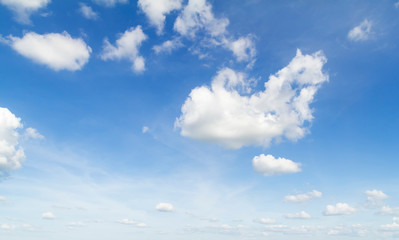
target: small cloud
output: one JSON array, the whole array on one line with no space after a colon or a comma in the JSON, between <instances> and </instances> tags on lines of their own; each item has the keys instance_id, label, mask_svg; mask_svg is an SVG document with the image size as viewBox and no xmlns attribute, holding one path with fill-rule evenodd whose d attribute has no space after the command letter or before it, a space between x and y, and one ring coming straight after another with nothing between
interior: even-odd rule
<instances>
[{"instance_id":1,"label":"small cloud","mask_svg":"<svg viewBox=\"0 0 399 240\"><path fill-rule=\"evenodd\" d=\"M168 203L160 203L156 205L155 209L161 212L171 212L175 211L174 206L172 204Z\"/></svg>"},{"instance_id":2,"label":"small cloud","mask_svg":"<svg viewBox=\"0 0 399 240\"><path fill-rule=\"evenodd\" d=\"M399 231L399 224L395 222L391 224L381 225L380 228L381 230L386 231Z\"/></svg>"},{"instance_id":3,"label":"small cloud","mask_svg":"<svg viewBox=\"0 0 399 240\"><path fill-rule=\"evenodd\" d=\"M44 139L44 136L39 133L36 129L32 128L27 128L24 135L26 139Z\"/></svg>"},{"instance_id":4,"label":"small cloud","mask_svg":"<svg viewBox=\"0 0 399 240\"><path fill-rule=\"evenodd\" d=\"M399 207L393 207L393 208L389 206L382 206L381 210L380 210L379 214L384 215L390 215L399 216Z\"/></svg>"},{"instance_id":5,"label":"small cloud","mask_svg":"<svg viewBox=\"0 0 399 240\"><path fill-rule=\"evenodd\" d=\"M84 17L87 19L93 20L97 20L99 16L98 17L98 13L94 12L92 8L89 6L83 3L78 4L80 5L79 11L82 15Z\"/></svg>"},{"instance_id":6,"label":"small cloud","mask_svg":"<svg viewBox=\"0 0 399 240\"><path fill-rule=\"evenodd\" d=\"M67 227L70 229L80 228L85 226L85 224L81 222L71 222L67 224Z\"/></svg>"},{"instance_id":7,"label":"small cloud","mask_svg":"<svg viewBox=\"0 0 399 240\"><path fill-rule=\"evenodd\" d=\"M287 214L286 213L285 218L290 219L310 219L311 217L307 212L303 211L293 214Z\"/></svg>"},{"instance_id":8,"label":"small cloud","mask_svg":"<svg viewBox=\"0 0 399 240\"><path fill-rule=\"evenodd\" d=\"M15 229L15 226L14 225L2 224L1 226L0 224L0 229L5 230L11 230Z\"/></svg>"},{"instance_id":9,"label":"small cloud","mask_svg":"<svg viewBox=\"0 0 399 240\"><path fill-rule=\"evenodd\" d=\"M42 219L51 220L55 219L56 218L54 214L51 212L46 212L42 214Z\"/></svg>"},{"instance_id":10,"label":"small cloud","mask_svg":"<svg viewBox=\"0 0 399 240\"><path fill-rule=\"evenodd\" d=\"M265 224L272 224L276 223L276 220L275 219L265 218L258 218L260 219L256 219L252 220L256 223Z\"/></svg>"},{"instance_id":11,"label":"small cloud","mask_svg":"<svg viewBox=\"0 0 399 240\"><path fill-rule=\"evenodd\" d=\"M137 223L133 220L127 219L123 219L116 221L121 224L130 225L134 225Z\"/></svg>"},{"instance_id":12,"label":"small cloud","mask_svg":"<svg viewBox=\"0 0 399 240\"><path fill-rule=\"evenodd\" d=\"M311 200L315 198L319 198L322 197L322 193L316 190L314 190L310 192L304 194L292 195L285 196L284 201L289 202L296 203L300 203L305 202Z\"/></svg>"},{"instance_id":13,"label":"small cloud","mask_svg":"<svg viewBox=\"0 0 399 240\"><path fill-rule=\"evenodd\" d=\"M143 126L142 131L142 133L147 133L149 131L149 127L145 126Z\"/></svg>"},{"instance_id":14,"label":"small cloud","mask_svg":"<svg viewBox=\"0 0 399 240\"><path fill-rule=\"evenodd\" d=\"M140 228L144 228L148 227L147 224L143 223L138 223L136 226Z\"/></svg>"},{"instance_id":15,"label":"small cloud","mask_svg":"<svg viewBox=\"0 0 399 240\"><path fill-rule=\"evenodd\" d=\"M0 202L7 202L7 198L3 196L0 196Z\"/></svg>"},{"instance_id":16,"label":"small cloud","mask_svg":"<svg viewBox=\"0 0 399 240\"><path fill-rule=\"evenodd\" d=\"M356 209L350 206L346 203L338 203L335 205L328 205L326 206L326 210L324 211L324 215L328 216L337 215L351 215L355 213L356 211Z\"/></svg>"},{"instance_id":17,"label":"small cloud","mask_svg":"<svg viewBox=\"0 0 399 240\"><path fill-rule=\"evenodd\" d=\"M253 159L253 167L256 172L264 175L265 176L279 175L283 174L296 173L301 171L300 164L284 158L277 158L277 159L271 155L266 155L262 154L259 156L255 156Z\"/></svg>"},{"instance_id":18,"label":"small cloud","mask_svg":"<svg viewBox=\"0 0 399 240\"><path fill-rule=\"evenodd\" d=\"M107 7L114 7L116 4L121 3L123 4L128 3L128 0L93 0L96 4L101 5Z\"/></svg>"},{"instance_id":19,"label":"small cloud","mask_svg":"<svg viewBox=\"0 0 399 240\"><path fill-rule=\"evenodd\" d=\"M174 50L179 48L183 46L183 45L180 40L180 39L175 38L177 39L169 40L168 40L164 42L160 45L157 45L153 47L153 51L154 50L156 54L165 53L170 53Z\"/></svg>"},{"instance_id":20,"label":"small cloud","mask_svg":"<svg viewBox=\"0 0 399 240\"><path fill-rule=\"evenodd\" d=\"M256 50L255 45L250 35L247 37L242 37L236 40L232 41L226 41L225 45L232 51L238 62L246 61L250 61L254 59L256 55Z\"/></svg>"},{"instance_id":21,"label":"small cloud","mask_svg":"<svg viewBox=\"0 0 399 240\"><path fill-rule=\"evenodd\" d=\"M378 202L386 199L390 197L384 193L380 190L373 189L375 190L367 190L365 193L367 196L368 201L373 202Z\"/></svg>"},{"instance_id":22,"label":"small cloud","mask_svg":"<svg viewBox=\"0 0 399 240\"><path fill-rule=\"evenodd\" d=\"M31 24L30 15L38 11L39 9L44 8L52 1L50 0L0 0L0 4L4 5L12 11L14 12L16 21L22 24Z\"/></svg>"},{"instance_id":23,"label":"small cloud","mask_svg":"<svg viewBox=\"0 0 399 240\"><path fill-rule=\"evenodd\" d=\"M399 1L395 3L394 6L395 8L399 8Z\"/></svg>"},{"instance_id":24,"label":"small cloud","mask_svg":"<svg viewBox=\"0 0 399 240\"><path fill-rule=\"evenodd\" d=\"M348 36L349 39L356 42L359 41L364 41L368 39L369 39L371 33L372 23L372 22L365 19L361 24L353 28L353 29L349 31Z\"/></svg>"}]
</instances>

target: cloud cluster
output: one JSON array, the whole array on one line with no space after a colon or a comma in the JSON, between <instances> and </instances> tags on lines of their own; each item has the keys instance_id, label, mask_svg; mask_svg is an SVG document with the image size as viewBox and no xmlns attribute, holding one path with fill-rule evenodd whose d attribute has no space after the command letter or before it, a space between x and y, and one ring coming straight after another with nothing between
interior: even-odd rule
<instances>
[{"instance_id":1,"label":"cloud cluster","mask_svg":"<svg viewBox=\"0 0 399 240\"><path fill-rule=\"evenodd\" d=\"M168 203L160 203L156 205L155 209L161 212L171 212L175 211L174 206L172 204Z\"/></svg>"},{"instance_id":2,"label":"cloud cluster","mask_svg":"<svg viewBox=\"0 0 399 240\"><path fill-rule=\"evenodd\" d=\"M276 158L271 155L266 155L262 154L259 156L255 156L253 159L253 167L256 172L264 175L265 176L279 175L283 174L296 173L301 171L300 164L284 158Z\"/></svg>"},{"instance_id":3,"label":"cloud cluster","mask_svg":"<svg viewBox=\"0 0 399 240\"><path fill-rule=\"evenodd\" d=\"M356 42L359 41L364 41L368 39L369 39L371 33L372 23L372 22L366 19L363 22L349 31L348 36L349 39Z\"/></svg>"},{"instance_id":4,"label":"cloud cluster","mask_svg":"<svg viewBox=\"0 0 399 240\"><path fill-rule=\"evenodd\" d=\"M113 45L105 38L104 43L103 51L100 57L104 60L115 60L128 59L133 63L132 68L133 71L138 73L145 70L145 61L143 57L139 55L139 48L144 40L148 39L142 30L140 24L139 26L130 28L123 33L116 41L115 45Z\"/></svg>"},{"instance_id":5,"label":"cloud cluster","mask_svg":"<svg viewBox=\"0 0 399 240\"><path fill-rule=\"evenodd\" d=\"M388 198L389 196L385 194L385 193L380 190L379 190L373 189L375 190L368 190L364 193L367 195L367 200L370 202L376 203L374 202L379 202Z\"/></svg>"},{"instance_id":6,"label":"cloud cluster","mask_svg":"<svg viewBox=\"0 0 399 240\"><path fill-rule=\"evenodd\" d=\"M327 59L320 51L310 55L303 55L299 49L296 55L287 66L269 77L269 81L265 83L265 91L254 93L248 96L241 94L240 89L248 90L249 81L243 73L238 73L231 69L227 68L220 70L212 82L211 87L203 86L193 89L181 109L182 115L175 121L175 126L181 130L181 135L203 141L220 144L228 148L236 149L248 145L257 145L268 146L273 139L279 140L283 137L293 141L302 138L308 132L308 128L304 126L305 122L310 122L313 118L312 111L310 107L316 93L322 83L328 81L328 76L321 71Z\"/></svg>"},{"instance_id":7,"label":"cloud cluster","mask_svg":"<svg viewBox=\"0 0 399 240\"><path fill-rule=\"evenodd\" d=\"M16 20L21 23L24 24L31 24L30 15L33 13L37 11L42 8L46 7L51 1L52 0L0 0L0 3L8 7L10 10L14 12Z\"/></svg>"},{"instance_id":8,"label":"cloud cluster","mask_svg":"<svg viewBox=\"0 0 399 240\"><path fill-rule=\"evenodd\" d=\"M56 71L63 70L75 71L80 69L88 62L92 49L80 38L72 38L67 32L59 33L52 33L40 35L34 32L27 32L22 38L10 36L2 40L7 42L13 49L23 56L32 60L37 63L42 64Z\"/></svg>"},{"instance_id":9,"label":"cloud cluster","mask_svg":"<svg viewBox=\"0 0 399 240\"><path fill-rule=\"evenodd\" d=\"M304 194L292 195L285 196L284 201L288 202L299 203L300 203L311 200L315 198L319 198L322 197L322 193L316 190L314 190L310 192Z\"/></svg>"},{"instance_id":10,"label":"cloud cluster","mask_svg":"<svg viewBox=\"0 0 399 240\"><path fill-rule=\"evenodd\" d=\"M335 205L328 205L326 206L326 210L324 211L324 215L328 216L337 215L350 215L355 213L356 211L356 209L350 206L346 203L338 203Z\"/></svg>"},{"instance_id":11,"label":"cloud cluster","mask_svg":"<svg viewBox=\"0 0 399 240\"><path fill-rule=\"evenodd\" d=\"M0 170L4 171L16 169L20 168L25 159L24 150L19 145L18 139L19 139L18 129L23 128L20 117L19 119L6 108L0 108Z\"/></svg>"}]
</instances>

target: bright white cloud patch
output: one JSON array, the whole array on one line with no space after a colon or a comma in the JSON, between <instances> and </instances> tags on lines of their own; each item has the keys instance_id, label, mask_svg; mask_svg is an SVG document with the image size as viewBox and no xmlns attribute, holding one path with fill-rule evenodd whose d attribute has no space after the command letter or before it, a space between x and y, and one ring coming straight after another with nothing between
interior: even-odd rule
<instances>
[{"instance_id":1,"label":"bright white cloud patch","mask_svg":"<svg viewBox=\"0 0 399 240\"><path fill-rule=\"evenodd\" d=\"M114 7L116 4L121 3L128 3L128 0L92 0L96 3L103 6L108 7Z\"/></svg>"},{"instance_id":2,"label":"bright white cloud patch","mask_svg":"<svg viewBox=\"0 0 399 240\"><path fill-rule=\"evenodd\" d=\"M387 195L383 192L381 190L377 190L375 189L373 190L367 190L365 193L367 196L368 201L373 202L378 202L388 198L388 195Z\"/></svg>"},{"instance_id":3,"label":"bright white cloud patch","mask_svg":"<svg viewBox=\"0 0 399 240\"><path fill-rule=\"evenodd\" d=\"M51 1L52 0L0 0L0 3L6 6L15 13L16 20L21 23L26 24L27 24L31 23L30 19L30 15L35 12L42 8L46 7Z\"/></svg>"},{"instance_id":4,"label":"bright white cloud patch","mask_svg":"<svg viewBox=\"0 0 399 240\"><path fill-rule=\"evenodd\" d=\"M234 41L227 41L226 44L231 51L232 51L238 62L244 61L248 61L254 58L256 54L256 50L255 45L250 37L242 37Z\"/></svg>"},{"instance_id":5,"label":"bright white cloud patch","mask_svg":"<svg viewBox=\"0 0 399 240\"><path fill-rule=\"evenodd\" d=\"M293 214L287 214L286 213L285 218L292 219L309 219L312 217L307 213L308 212L303 211Z\"/></svg>"},{"instance_id":6,"label":"bright white cloud patch","mask_svg":"<svg viewBox=\"0 0 399 240\"><path fill-rule=\"evenodd\" d=\"M25 135L24 133L25 138L30 139L28 138L35 139L44 139L44 136L39 133L36 129L32 128L27 128L25 131Z\"/></svg>"},{"instance_id":7,"label":"bright white cloud patch","mask_svg":"<svg viewBox=\"0 0 399 240\"><path fill-rule=\"evenodd\" d=\"M296 203L300 203L311 200L315 198L319 198L322 197L322 193L316 190L313 190L313 191L303 194L293 195L289 195L284 198L284 201Z\"/></svg>"},{"instance_id":8,"label":"bright white cloud patch","mask_svg":"<svg viewBox=\"0 0 399 240\"><path fill-rule=\"evenodd\" d=\"M129 225L134 225L137 223L133 220L127 219L120 219L122 220L118 220L117 222L122 224Z\"/></svg>"},{"instance_id":9,"label":"bright white cloud patch","mask_svg":"<svg viewBox=\"0 0 399 240\"><path fill-rule=\"evenodd\" d=\"M257 145L268 146L273 139L280 139L284 137L290 140L295 141L305 136L308 130L304 122L310 122L313 118L312 111L310 107L316 93L322 83L328 81L328 76L322 72L322 67L326 63L326 59L322 53L318 52L312 55L303 55L299 49L296 55L288 65L276 74L271 76L265 84L265 91L254 93L248 96L239 93L248 89L249 82L243 73L238 73L231 69L227 68L220 70L212 82L211 87L203 86L193 89L181 109L182 113L175 123L175 127L181 128L181 135L195 139L222 145L228 148L240 148L246 145Z\"/></svg>"},{"instance_id":10,"label":"bright white cloud patch","mask_svg":"<svg viewBox=\"0 0 399 240\"><path fill-rule=\"evenodd\" d=\"M355 213L356 211L356 209L350 206L346 203L338 203L335 205L327 205L325 212L324 210L324 215L330 216L331 215L350 215Z\"/></svg>"},{"instance_id":11,"label":"bright white cloud patch","mask_svg":"<svg viewBox=\"0 0 399 240\"><path fill-rule=\"evenodd\" d=\"M54 214L51 212L46 212L42 214L42 218L48 220L52 220L56 218Z\"/></svg>"},{"instance_id":12,"label":"bright white cloud patch","mask_svg":"<svg viewBox=\"0 0 399 240\"><path fill-rule=\"evenodd\" d=\"M149 127L145 126L142 128L142 133L147 133L149 131Z\"/></svg>"},{"instance_id":13,"label":"bright white cloud patch","mask_svg":"<svg viewBox=\"0 0 399 240\"><path fill-rule=\"evenodd\" d=\"M116 60L127 59L131 61L133 65L132 66L133 71L137 72L141 72L145 70L145 61L143 57L139 55L139 48L143 41L147 39L147 37L142 30L140 25L135 28L133 27L127 30L121 35L119 39L117 39L115 45L110 44L106 38L104 41L104 47L101 56L102 60Z\"/></svg>"},{"instance_id":14,"label":"bright white cloud patch","mask_svg":"<svg viewBox=\"0 0 399 240\"><path fill-rule=\"evenodd\" d=\"M160 45L157 45L153 47L153 51L154 50L156 54L165 53L170 53L174 50L183 46L183 45L179 39L174 39L172 40L168 40L164 42Z\"/></svg>"},{"instance_id":15,"label":"bright white cloud patch","mask_svg":"<svg viewBox=\"0 0 399 240\"><path fill-rule=\"evenodd\" d=\"M84 17L91 20L94 20L98 19L98 13L94 12L93 9L89 6L83 3L80 3L80 6L79 11L82 15Z\"/></svg>"},{"instance_id":16,"label":"bright white cloud patch","mask_svg":"<svg viewBox=\"0 0 399 240\"><path fill-rule=\"evenodd\" d=\"M262 154L259 156L255 156L253 159L253 167L255 171L266 176L279 175L283 174L296 173L301 171L300 164L284 158L277 158L277 159L271 155L266 155Z\"/></svg>"},{"instance_id":17,"label":"bright white cloud patch","mask_svg":"<svg viewBox=\"0 0 399 240\"><path fill-rule=\"evenodd\" d=\"M138 5L143 12L145 13L149 20L151 24L157 28L157 34L161 34L163 30L165 21L165 15L171 12L171 11L180 9L182 6L182 0L138 0Z\"/></svg>"},{"instance_id":18,"label":"bright white cloud patch","mask_svg":"<svg viewBox=\"0 0 399 240\"><path fill-rule=\"evenodd\" d=\"M173 212L175 210L173 205L169 203L160 203L156 205L155 209L162 212Z\"/></svg>"},{"instance_id":19,"label":"bright white cloud patch","mask_svg":"<svg viewBox=\"0 0 399 240\"><path fill-rule=\"evenodd\" d=\"M0 196L0 202L6 202L7 200L7 198L3 196Z\"/></svg>"},{"instance_id":20,"label":"bright white cloud patch","mask_svg":"<svg viewBox=\"0 0 399 240\"><path fill-rule=\"evenodd\" d=\"M276 220L275 219L265 218L261 218L257 219L252 220L257 223L264 224L272 224L276 223Z\"/></svg>"},{"instance_id":21,"label":"bright white cloud patch","mask_svg":"<svg viewBox=\"0 0 399 240\"><path fill-rule=\"evenodd\" d=\"M17 131L18 129L22 128L21 119L17 117L13 114L6 108L0 108L0 170L11 170L20 168L25 159L24 151L19 145L18 141L19 135Z\"/></svg>"},{"instance_id":22,"label":"bright white cloud patch","mask_svg":"<svg viewBox=\"0 0 399 240\"><path fill-rule=\"evenodd\" d=\"M365 19L361 24L353 28L348 34L348 38L353 41L363 41L369 39L371 33L372 23L372 22Z\"/></svg>"},{"instance_id":23,"label":"bright white cloud patch","mask_svg":"<svg viewBox=\"0 0 399 240\"><path fill-rule=\"evenodd\" d=\"M66 32L60 33L51 33L42 35L32 32L30 32L25 34L22 38L11 36L8 37L8 42L13 49L23 56L32 60L37 63L45 65L54 70L67 70L74 71L79 70L88 62L92 49L80 38L73 38Z\"/></svg>"}]
</instances>

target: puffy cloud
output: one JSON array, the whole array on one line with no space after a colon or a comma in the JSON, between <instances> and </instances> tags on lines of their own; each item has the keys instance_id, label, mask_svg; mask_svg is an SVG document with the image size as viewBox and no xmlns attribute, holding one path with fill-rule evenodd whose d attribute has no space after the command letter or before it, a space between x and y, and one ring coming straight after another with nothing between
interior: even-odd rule
<instances>
[{"instance_id":1,"label":"puffy cloud","mask_svg":"<svg viewBox=\"0 0 399 240\"><path fill-rule=\"evenodd\" d=\"M277 158L277 159L271 155L266 155L262 154L259 156L255 156L253 159L253 167L255 171L264 175L265 176L279 175L281 174L296 173L301 171L300 164L284 158Z\"/></svg>"},{"instance_id":2,"label":"puffy cloud","mask_svg":"<svg viewBox=\"0 0 399 240\"><path fill-rule=\"evenodd\" d=\"M250 37L240 37L239 39L232 41L226 41L226 44L228 48L232 51L236 58L238 62L253 60L256 55L256 50L255 45L253 41Z\"/></svg>"},{"instance_id":3,"label":"puffy cloud","mask_svg":"<svg viewBox=\"0 0 399 240\"><path fill-rule=\"evenodd\" d=\"M354 224L350 226L342 225L340 225L331 229L327 232L328 235L341 236L363 236L368 232L366 231L370 230L369 228L364 226L360 224Z\"/></svg>"},{"instance_id":4,"label":"puffy cloud","mask_svg":"<svg viewBox=\"0 0 399 240\"><path fill-rule=\"evenodd\" d=\"M181 128L181 135L195 139L222 145L228 148L240 148L246 145L259 145L266 146L274 139L279 140L283 137L295 141L305 136L308 130L304 123L313 120L312 110L309 106L312 102L317 91L323 82L328 81L328 76L322 72L322 67L326 62L326 58L321 52L317 52L312 55L303 55L299 49L296 55L287 66L269 77L269 81L265 82L265 91L254 93L248 96L240 94L240 90L248 91L250 82L243 73L238 73L231 69L227 68L220 70L212 82L211 87L203 86L193 89L181 109L182 113L175 123L175 127Z\"/></svg>"},{"instance_id":5,"label":"puffy cloud","mask_svg":"<svg viewBox=\"0 0 399 240\"><path fill-rule=\"evenodd\" d=\"M219 19L215 18L212 12L212 6L205 0L189 0L187 5L185 6L183 10L177 18L174 25L174 29L179 33L184 36L195 37L196 32L200 30L204 30L212 36L218 36L222 35L226 33L226 28L230 21L226 18Z\"/></svg>"},{"instance_id":6,"label":"puffy cloud","mask_svg":"<svg viewBox=\"0 0 399 240\"><path fill-rule=\"evenodd\" d=\"M0 229L5 230L11 230L15 229L15 226L14 225L2 224L1 226L0 224Z\"/></svg>"},{"instance_id":7,"label":"puffy cloud","mask_svg":"<svg viewBox=\"0 0 399 240\"><path fill-rule=\"evenodd\" d=\"M51 220L55 219L56 218L54 214L51 212L46 212L42 214L42 219Z\"/></svg>"},{"instance_id":8,"label":"puffy cloud","mask_svg":"<svg viewBox=\"0 0 399 240\"><path fill-rule=\"evenodd\" d=\"M145 126L142 128L142 133L147 133L149 131L149 127Z\"/></svg>"},{"instance_id":9,"label":"puffy cloud","mask_svg":"<svg viewBox=\"0 0 399 240\"><path fill-rule=\"evenodd\" d=\"M287 214L286 213L285 218L292 219L309 219L312 217L307 213L308 212L303 211L293 214Z\"/></svg>"},{"instance_id":10,"label":"puffy cloud","mask_svg":"<svg viewBox=\"0 0 399 240\"><path fill-rule=\"evenodd\" d=\"M348 34L348 38L353 41L363 41L369 39L371 33L372 23L372 22L365 19L361 24L357 26L350 30Z\"/></svg>"},{"instance_id":11,"label":"puffy cloud","mask_svg":"<svg viewBox=\"0 0 399 240\"><path fill-rule=\"evenodd\" d=\"M175 211L174 206L172 204L168 203L160 203L156 205L155 209L162 212L171 212Z\"/></svg>"},{"instance_id":12,"label":"puffy cloud","mask_svg":"<svg viewBox=\"0 0 399 240\"><path fill-rule=\"evenodd\" d=\"M36 129L32 128L27 128L25 131L25 135L24 133L25 138L30 139L28 138L37 139L44 139L44 136L39 133Z\"/></svg>"},{"instance_id":13,"label":"puffy cloud","mask_svg":"<svg viewBox=\"0 0 399 240\"><path fill-rule=\"evenodd\" d=\"M165 53L170 53L174 50L183 46L183 45L179 39L174 39L172 40L168 40L164 42L160 45L157 45L153 47L153 51L154 50L156 54Z\"/></svg>"},{"instance_id":14,"label":"puffy cloud","mask_svg":"<svg viewBox=\"0 0 399 240\"><path fill-rule=\"evenodd\" d=\"M311 200L315 198L319 198L322 197L322 193L316 190L314 190L310 192L304 194L292 195L285 196L284 201L296 203L300 203Z\"/></svg>"},{"instance_id":15,"label":"puffy cloud","mask_svg":"<svg viewBox=\"0 0 399 240\"><path fill-rule=\"evenodd\" d=\"M67 70L74 71L79 70L88 62L92 49L80 38L73 38L66 32L60 33L51 33L42 35L32 32L27 32L22 38L10 36L6 39L12 48L20 54L40 64L45 65L54 70Z\"/></svg>"},{"instance_id":16,"label":"puffy cloud","mask_svg":"<svg viewBox=\"0 0 399 240\"><path fill-rule=\"evenodd\" d=\"M380 190L373 189L375 190L367 190L365 193L367 196L368 201L373 202L378 202L388 198L389 196L385 194L385 193Z\"/></svg>"},{"instance_id":17,"label":"puffy cloud","mask_svg":"<svg viewBox=\"0 0 399 240\"><path fill-rule=\"evenodd\" d=\"M103 6L108 7L112 7L119 3L128 3L128 0L92 0L96 3Z\"/></svg>"},{"instance_id":18,"label":"puffy cloud","mask_svg":"<svg viewBox=\"0 0 399 240\"><path fill-rule=\"evenodd\" d=\"M94 20L98 19L98 13L94 12L92 8L89 6L83 3L80 3L80 6L79 11L82 15L84 17L88 19Z\"/></svg>"},{"instance_id":19,"label":"puffy cloud","mask_svg":"<svg viewBox=\"0 0 399 240\"><path fill-rule=\"evenodd\" d=\"M386 231L399 231L399 224L395 222L391 224L389 224L381 225L380 228L381 230Z\"/></svg>"},{"instance_id":20,"label":"puffy cloud","mask_svg":"<svg viewBox=\"0 0 399 240\"><path fill-rule=\"evenodd\" d=\"M384 215L392 215L399 216L399 207L393 207L393 208L389 206L383 206L380 211L379 214Z\"/></svg>"},{"instance_id":21,"label":"puffy cloud","mask_svg":"<svg viewBox=\"0 0 399 240\"><path fill-rule=\"evenodd\" d=\"M261 218L257 219L252 220L257 223L264 224L272 224L276 223L276 220L275 219L265 218Z\"/></svg>"},{"instance_id":22,"label":"puffy cloud","mask_svg":"<svg viewBox=\"0 0 399 240\"><path fill-rule=\"evenodd\" d=\"M345 203L338 203L335 205L327 205L325 212L324 210L324 215L330 216L331 215L350 215L355 213L356 211L356 209L352 207Z\"/></svg>"},{"instance_id":23,"label":"puffy cloud","mask_svg":"<svg viewBox=\"0 0 399 240\"><path fill-rule=\"evenodd\" d=\"M120 219L122 220L118 220L117 222L122 224L129 225L134 225L137 223L133 220L127 219Z\"/></svg>"},{"instance_id":24,"label":"puffy cloud","mask_svg":"<svg viewBox=\"0 0 399 240\"><path fill-rule=\"evenodd\" d=\"M25 159L24 150L19 145L18 139L19 135L17 131L20 128L22 128L21 119L17 117L13 114L6 108L0 108L0 170L4 171L9 170L17 169L21 167Z\"/></svg>"},{"instance_id":25,"label":"puffy cloud","mask_svg":"<svg viewBox=\"0 0 399 240\"><path fill-rule=\"evenodd\" d=\"M157 29L157 34L161 34L163 30L165 19L165 15L171 12L171 11L180 9L182 6L182 0L138 0L138 5L143 12L145 13L149 20L151 24L155 26Z\"/></svg>"},{"instance_id":26,"label":"puffy cloud","mask_svg":"<svg viewBox=\"0 0 399 240\"><path fill-rule=\"evenodd\" d=\"M46 7L51 1L52 0L0 0L0 3L6 6L12 11L15 13L16 20L21 23L26 24L31 24L30 15L33 13L37 11L42 8Z\"/></svg>"},{"instance_id":27,"label":"puffy cloud","mask_svg":"<svg viewBox=\"0 0 399 240\"><path fill-rule=\"evenodd\" d=\"M140 25L135 28L133 27L125 31L116 42L115 46L109 43L107 39L104 40L104 44L103 51L100 57L104 60L113 60L128 59L133 63L132 67L133 71L137 72L141 72L145 70L145 65L144 61L145 61L143 57L139 55L139 47L141 46L142 42L146 40L147 36L143 32Z\"/></svg>"}]
</instances>

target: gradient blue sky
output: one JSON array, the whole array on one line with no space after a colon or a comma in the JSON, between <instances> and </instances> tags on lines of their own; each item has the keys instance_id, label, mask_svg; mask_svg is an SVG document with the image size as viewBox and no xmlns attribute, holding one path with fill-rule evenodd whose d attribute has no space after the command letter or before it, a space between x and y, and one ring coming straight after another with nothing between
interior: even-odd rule
<instances>
[{"instance_id":1,"label":"gradient blue sky","mask_svg":"<svg viewBox=\"0 0 399 240\"><path fill-rule=\"evenodd\" d=\"M0 0L0 217L0 238L8 240L55 239L59 240L114 239L181 240L263 239L399 239L399 165L398 161L399 147L399 94L399 2L393 0L353 1L170 0L103 0L81 1L39 0ZM295 98L304 88L315 90L304 103ZM118 46L117 40L123 37L127 40ZM18 148L25 156L16 156ZM159 47L167 41L169 48Z\"/></svg>"}]
</instances>

